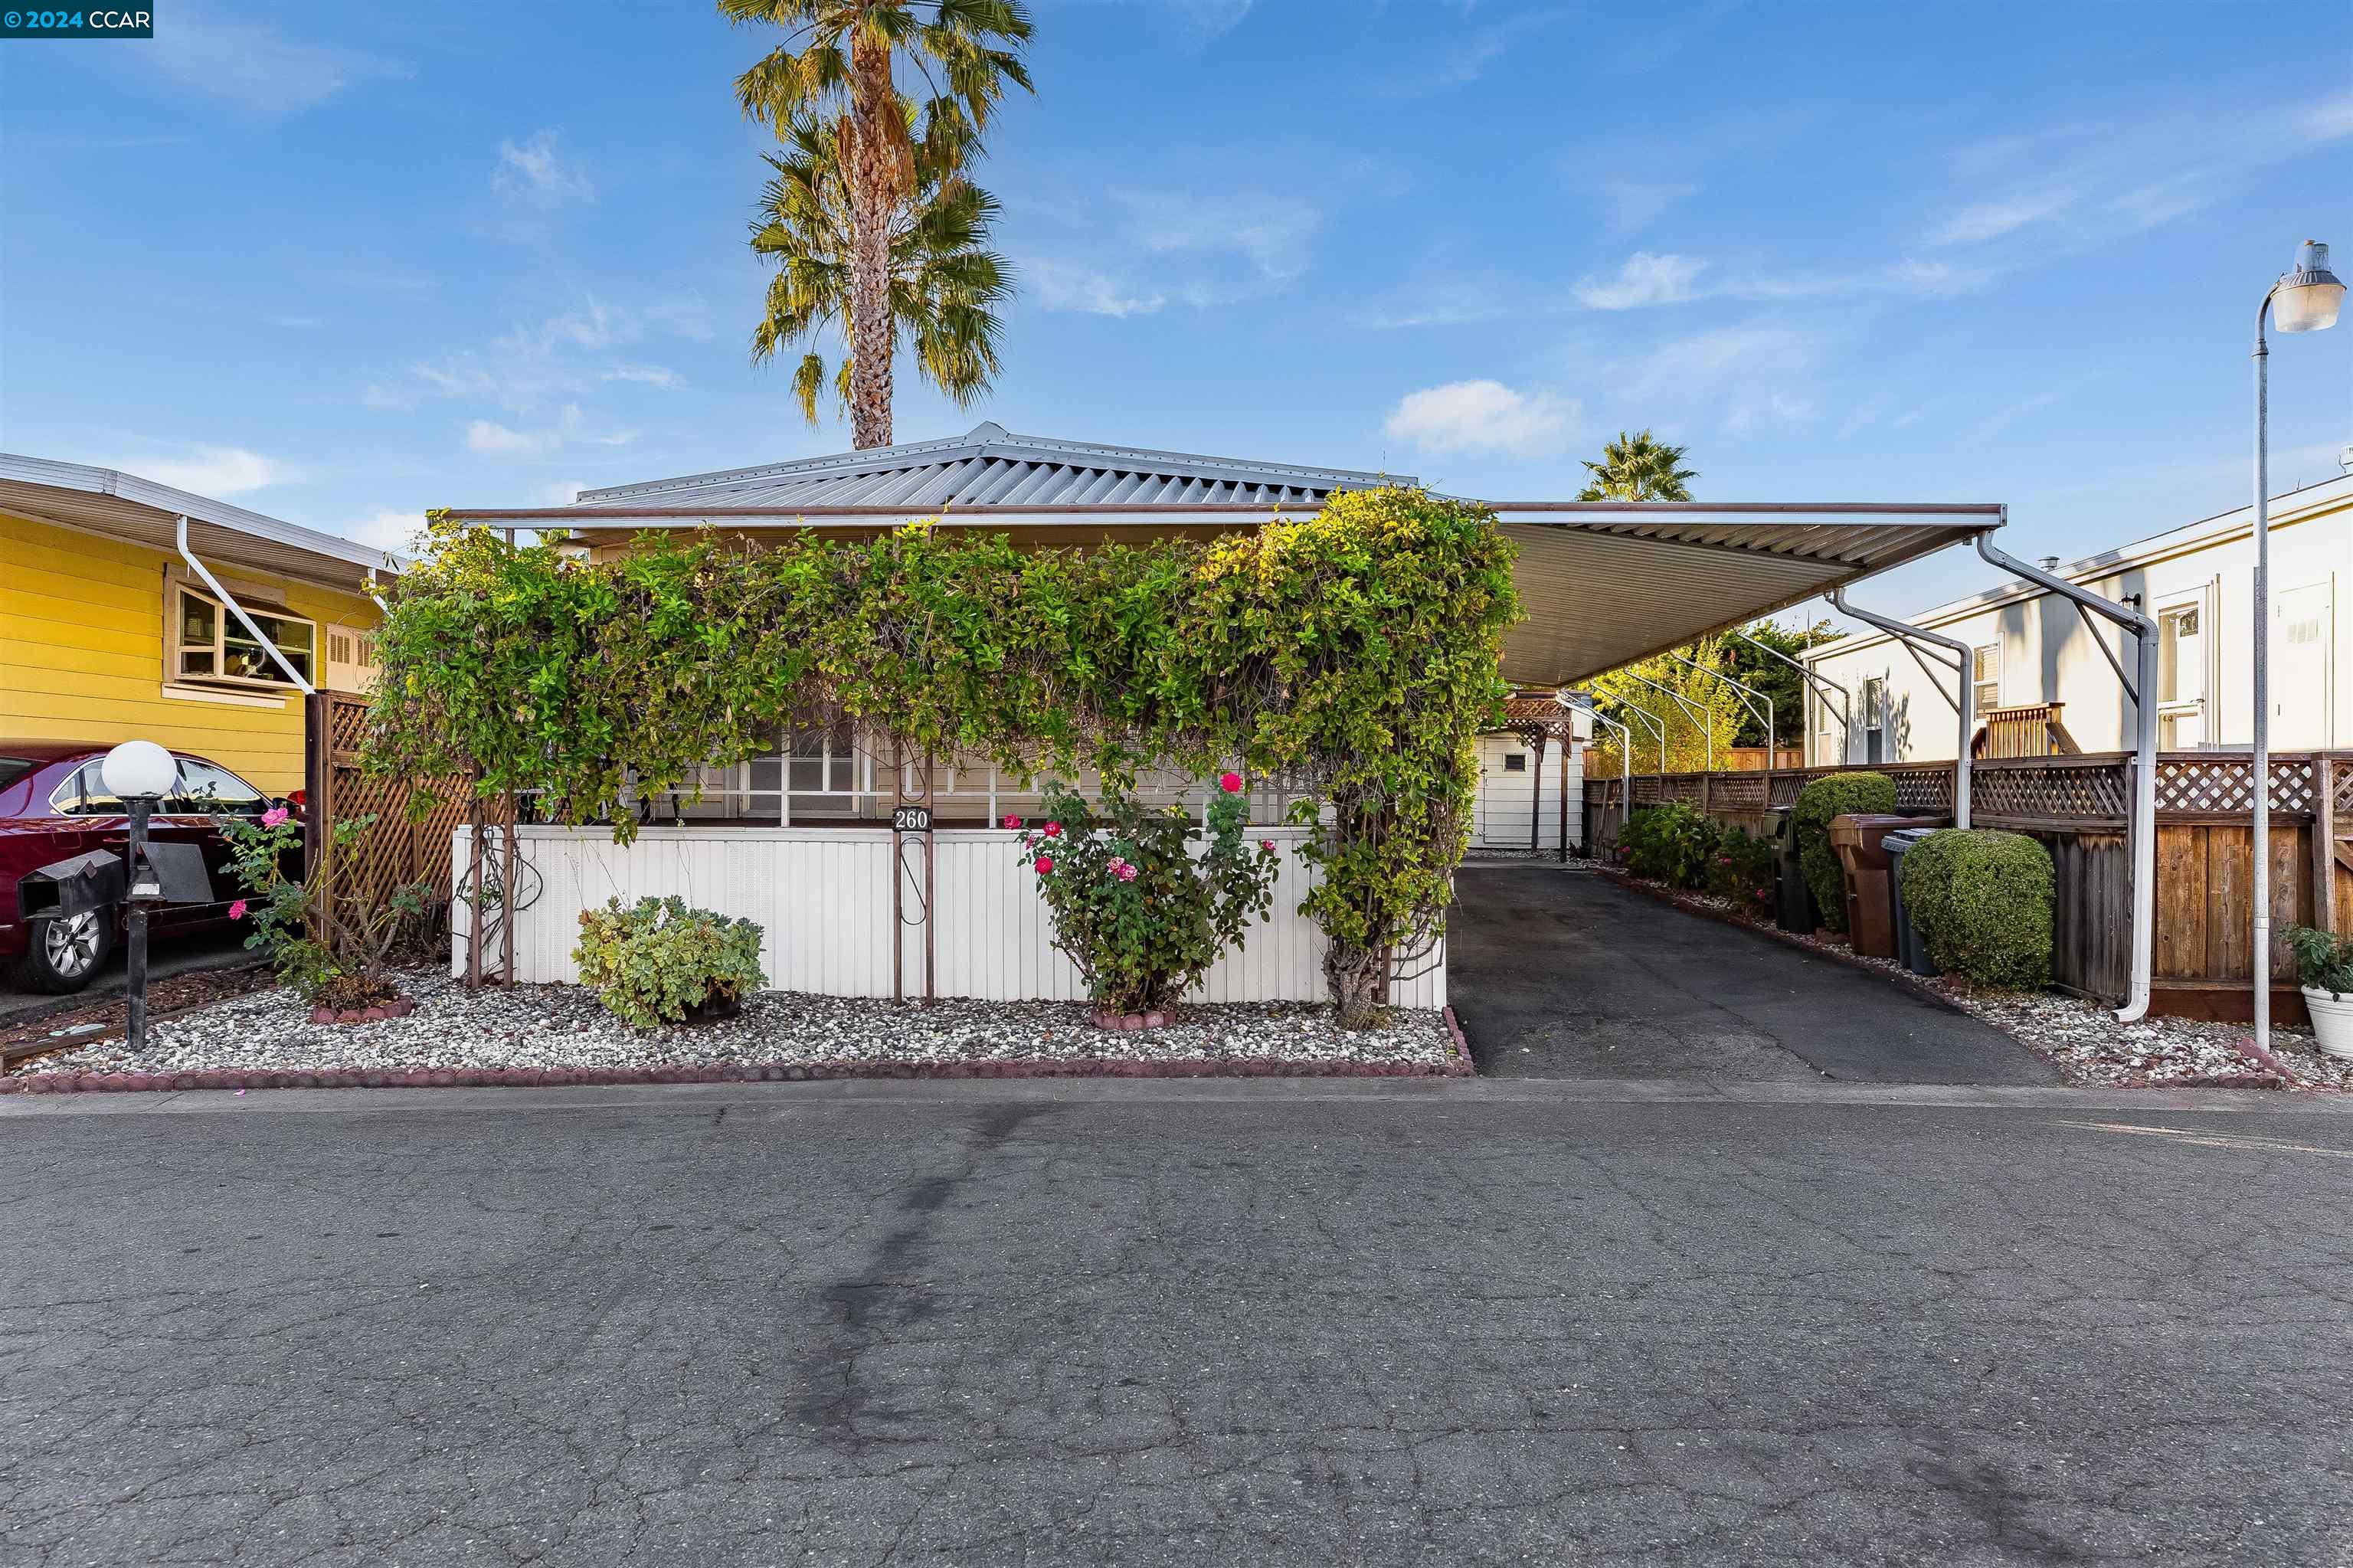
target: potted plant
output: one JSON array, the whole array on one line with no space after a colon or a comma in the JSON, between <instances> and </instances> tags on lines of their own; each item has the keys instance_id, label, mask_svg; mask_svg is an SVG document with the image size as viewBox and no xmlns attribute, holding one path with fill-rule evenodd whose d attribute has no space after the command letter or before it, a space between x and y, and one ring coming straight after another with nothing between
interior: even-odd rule
<instances>
[{"instance_id":1,"label":"potted plant","mask_svg":"<svg viewBox=\"0 0 2353 1568\"><path fill-rule=\"evenodd\" d=\"M1267 914L1280 856L1273 840L1248 838L1249 808L1240 775L1224 773L1198 828L1180 807L1152 810L1116 791L1094 806L1060 783L1050 784L1043 794L1044 819L1031 824L1009 816L1003 826L1019 832L1020 854L1033 871L1054 925L1056 945L1072 959L1086 981L1099 1027L1133 1030L1165 1025L1178 1000L1226 949L1240 946L1245 927Z\"/></svg>"},{"instance_id":2,"label":"potted plant","mask_svg":"<svg viewBox=\"0 0 2353 1568\"><path fill-rule=\"evenodd\" d=\"M2326 1056L2353 1060L2353 937L2340 937L2307 927L2289 924L2284 931L2296 960L2300 987L2313 1021L2318 1047Z\"/></svg>"}]
</instances>

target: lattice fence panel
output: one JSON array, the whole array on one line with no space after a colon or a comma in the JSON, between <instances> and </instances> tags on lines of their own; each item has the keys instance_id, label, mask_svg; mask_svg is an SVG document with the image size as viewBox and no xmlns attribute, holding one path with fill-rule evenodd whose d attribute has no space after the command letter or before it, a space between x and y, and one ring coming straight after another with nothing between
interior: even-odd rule
<instances>
[{"instance_id":1,"label":"lattice fence panel","mask_svg":"<svg viewBox=\"0 0 2353 1568\"><path fill-rule=\"evenodd\" d=\"M2251 758L2187 753L2160 756L2156 782L2157 810L2161 813L2222 818L2249 816L2253 805L2253 771ZM2308 812L2314 810L2316 767L2309 756L2293 755L2271 758L2270 805L2274 812Z\"/></svg>"},{"instance_id":2,"label":"lattice fence panel","mask_svg":"<svg viewBox=\"0 0 2353 1568\"><path fill-rule=\"evenodd\" d=\"M452 880L450 845L453 830L470 820L470 786L463 779L404 779L366 775L359 767L359 752L366 733L368 705L364 698L323 693L312 700L311 744L324 747L310 775L318 784L311 808L322 812L320 842L328 842L336 825L373 816L374 820L354 844L336 857L332 874L343 893L379 900L406 884L423 882L434 907L447 902ZM505 821L503 800L484 802L485 821L496 824ZM419 820L410 821L413 800L426 803Z\"/></svg>"},{"instance_id":3,"label":"lattice fence panel","mask_svg":"<svg viewBox=\"0 0 2353 1568\"><path fill-rule=\"evenodd\" d=\"M1997 818L2040 821L2116 822L2126 818L2129 804L2128 766L2113 760L2092 763L2055 760L1976 767L1972 770L1972 818Z\"/></svg>"}]
</instances>

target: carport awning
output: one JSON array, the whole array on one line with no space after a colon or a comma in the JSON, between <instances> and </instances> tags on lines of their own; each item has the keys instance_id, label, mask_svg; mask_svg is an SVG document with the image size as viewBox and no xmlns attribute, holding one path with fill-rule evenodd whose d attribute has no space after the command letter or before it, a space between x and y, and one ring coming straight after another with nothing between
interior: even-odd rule
<instances>
[{"instance_id":1,"label":"carport awning","mask_svg":"<svg viewBox=\"0 0 2353 1568\"><path fill-rule=\"evenodd\" d=\"M1715 631L1792 606L1839 586L1947 547L2002 524L2000 504L1858 503L1491 503L1521 553L1514 576L1527 617L1506 633L1503 673L1516 685L1548 686L1573 683Z\"/></svg>"},{"instance_id":2,"label":"carport awning","mask_svg":"<svg viewBox=\"0 0 2353 1568\"><path fill-rule=\"evenodd\" d=\"M1515 577L1528 616L1506 634L1502 673L1516 685L1550 686L1575 683L1718 630L1745 622L2001 525L2004 508L1995 503L1485 502L1521 549ZM902 504L765 505L682 504L632 500L589 506L460 510L452 516L503 528L593 525L617 537L639 529L886 528L920 514ZM1190 503L1064 504L963 504L933 509L945 524L1005 529L1033 538L1256 527L1274 516L1313 514L1322 503L1309 499L1274 506Z\"/></svg>"}]
</instances>

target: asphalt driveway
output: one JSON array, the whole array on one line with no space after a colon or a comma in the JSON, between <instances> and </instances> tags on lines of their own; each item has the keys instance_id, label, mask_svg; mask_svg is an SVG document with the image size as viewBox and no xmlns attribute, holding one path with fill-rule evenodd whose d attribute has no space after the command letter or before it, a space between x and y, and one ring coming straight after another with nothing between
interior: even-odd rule
<instances>
[{"instance_id":1,"label":"asphalt driveway","mask_svg":"<svg viewBox=\"0 0 2353 1568\"><path fill-rule=\"evenodd\" d=\"M1502 1564L2341 1564L2353 1546L2353 1118L2285 1107L2187 1113L2162 1095L1716 1085L1662 1104L1651 1087L1470 1081L1417 1086L914 1084L47 1097L1 1107L0 1564L439 1565L936 1564L940 1568Z\"/></svg>"},{"instance_id":2,"label":"asphalt driveway","mask_svg":"<svg viewBox=\"0 0 2353 1568\"><path fill-rule=\"evenodd\" d=\"M2057 1084L2057 1071L1998 1030L1857 968L1792 947L1763 933L1692 915L1594 874L1536 864L1470 863L1461 869L1449 921L1449 995L1482 1074L1564 1079L1618 1077L2011 1085Z\"/></svg>"}]
</instances>

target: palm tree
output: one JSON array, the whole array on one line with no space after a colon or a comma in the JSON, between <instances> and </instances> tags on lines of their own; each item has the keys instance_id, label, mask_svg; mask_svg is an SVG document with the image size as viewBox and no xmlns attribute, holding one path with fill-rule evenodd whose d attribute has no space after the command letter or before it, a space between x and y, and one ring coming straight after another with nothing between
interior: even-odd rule
<instances>
[{"instance_id":1,"label":"palm tree","mask_svg":"<svg viewBox=\"0 0 2353 1568\"><path fill-rule=\"evenodd\" d=\"M920 112L924 122L956 127L944 141L968 147L1009 83L1031 89L1018 49L1032 35L1029 13L1019 0L716 0L721 13L733 23L761 22L789 28L786 40L735 80L743 111L776 129L781 138L803 117L829 120L847 200L849 408L854 444L860 449L889 444L892 439L892 233L893 214L910 203L919 186L915 140L893 73L902 66L930 88Z\"/></svg>"},{"instance_id":2,"label":"palm tree","mask_svg":"<svg viewBox=\"0 0 2353 1568\"><path fill-rule=\"evenodd\" d=\"M997 199L956 172L964 152L960 122L936 119L913 140L914 182L908 199L893 207L890 229L885 355L893 354L902 334L912 344L922 374L960 405L986 390L998 369L999 322L992 307L1012 293L1010 267L987 246ZM851 298L852 197L840 154L839 122L803 117L785 128L785 154L765 155L776 175L767 182L751 238L752 249L780 263L767 291L765 315L754 331L754 361L765 361L782 347L845 326L855 318ZM828 376L824 355L813 346L803 355L794 375L794 390L804 416L814 425L828 378L840 406L854 408L860 356L853 347ZM901 110L913 121L917 108L902 98ZM887 444L891 435L886 422L879 443Z\"/></svg>"},{"instance_id":3,"label":"palm tree","mask_svg":"<svg viewBox=\"0 0 2353 1568\"><path fill-rule=\"evenodd\" d=\"M1648 428L1630 437L1621 430L1616 440L1604 443L1602 461L1584 462L1593 477L1580 493L1578 500L1685 501L1692 499L1684 482L1698 475L1696 471L1677 467L1688 449L1659 443Z\"/></svg>"}]
</instances>

